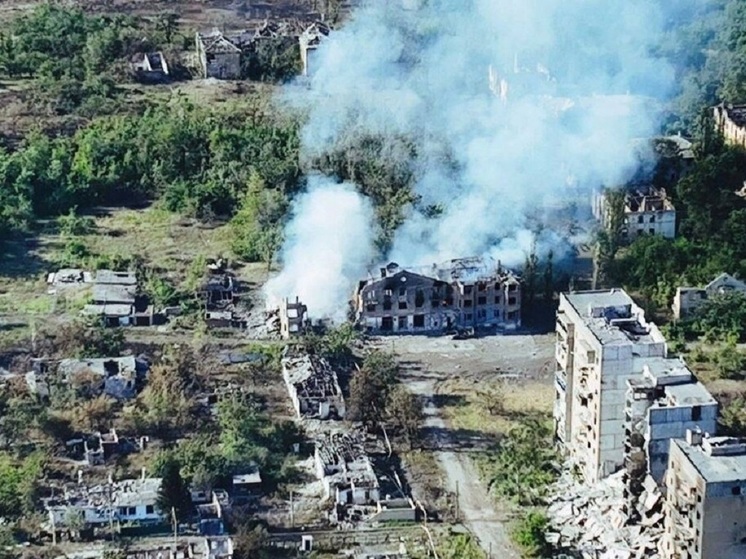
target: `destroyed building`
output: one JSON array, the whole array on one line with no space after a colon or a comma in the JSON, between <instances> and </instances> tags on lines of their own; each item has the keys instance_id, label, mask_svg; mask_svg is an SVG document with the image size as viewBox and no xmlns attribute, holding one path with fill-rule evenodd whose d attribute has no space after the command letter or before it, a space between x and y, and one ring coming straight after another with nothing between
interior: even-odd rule
<instances>
[{"instance_id":1,"label":"destroyed building","mask_svg":"<svg viewBox=\"0 0 746 559\"><path fill-rule=\"evenodd\" d=\"M632 188L624 193L623 221L619 232L623 240L630 242L640 236L645 234L661 236L667 238L675 238L676 232L676 211L665 190L649 186ZM609 191L598 191L593 194L592 206L594 215L606 229L615 225L611 209L608 202Z\"/></svg>"},{"instance_id":2,"label":"destroyed building","mask_svg":"<svg viewBox=\"0 0 746 559\"><path fill-rule=\"evenodd\" d=\"M345 406L343 397L336 373L327 360L321 357L305 353L296 354L286 351L281 361L284 379L295 410L299 418L338 419L343 419L345 415Z\"/></svg>"},{"instance_id":3,"label":"destroyed building","mask_svg":"<svg viewBox=\"0 0 746 559\"><path fill-rule=\"evenodd\" d=\"M315 22L306 28L300 36L299 41L302 70L302 76L308 76L312 75L316 67L315 60L315 53L323 39L328 36L331 30L329 26L322 22Z\"/></svg>"},{"instance_id":4,"label":"destroyed building","mask_svg":"<svg viewBox=\"0 0 746 559\"><path fill-rule=\"evenodd\" d=\"M72 518L80 517L87 526L95 527L115 522L119 524L130 523L149 524L165 522L167 517L156 507L158 492L161 485L161 478L144 478L130 479L93 486L77 485L66 486L62 495L46 499L45 503L48 519L47 529L51 531L65 529Z\"/></svg>"},{"instance_id":5,"label":"destroyed building","mask_svg":"<svg viewBox=\"0 0 746 559\"><path fill-rule=\"evenodd\" d=\"M746 283L745 283L726 273L722 273L704 287L678 287L675 294L672 306L673 315L677 320L690 316L710 299L718 295L738 292L746 295Z\"/></svg>"},{"instance_id":6,"label":"destroyed building","mask_svg":"<svg viewBox=\"0 0 746 559\"><path fill-rule=\"evenodd\" d=\"M710 437L702 433L690 431L683 440L672 440L666 480L665 529L662 543L666 559L688 558L693 559L733 559L746 557L746 444L746 440L723 437Z\"/></svg>"},{"instance_id":7,"label":"destroyed building","mask_svg":"<svg viewBox=\"0 0 746 559\"><path fill-rule=\"evenodd\" d=\"M307 306L300 302L299 298L297 296L293 303L288 298L284 298L279 308L280 334L283 339L290 339L291 336L297 336L304 333L308 325Z\"/></svg>"},{"instance_id":8,"label":"destroyed building","mask_svg":"<svg viewBox=\"0 0 746 559\"><path fill-rule=\"evenodd\" d=\"M623 290L613 289L608 291L561 293L556 326L557 340L554 414L557 439L566 451L572 463L578 465L585 482L594 483L623 467L627 468L630 499L639 496L642 480L648 473L661 484L667 462L668 440L683 436L689 428L700 428L715 431L718 404L681 359L667 357L667 344L655 324L646 322L643 312Z\"/></svg>"},{"instance_id":9,"label":"destroyed building","mask_svg":"<svg viewBox=\"0 0 746 559\"><path fill-rule=\"evenodd\" d=\"M55 294L58 289L85 285L93 282L93 276L90 272L80 269L64 268L54 272L49 273L47 277L47 283L50 286L48 290L49 294Z\"/></svg>"},{"instance_id":10,"label":"destroyed building","mask_svg":"<svg viewBox=\"0 0 746 559\"><path fill-rule=\"evenodd\" d=\"M226 36L216 29L207 33L196 33L195 42L197 56L199 60L201 71L201 76L205 78L228 79L241 79L241 50L237 44L237 38Z\"/></svg>"},{"instance_id":11,"label":"destroyed building","mask_svg":"<svg viewBox=\"0 0 746 559\"><path fill-rule=\"evenodd\" d=\"M88 315L101 316L106 326L123 326L127 325L144 326L151 326L154 321L153 307L147 303L147 298L138 295L138 283L135 272L131 271L123 272L118 272L107 270L98 270L95 275L92 296L92 303L85 306L83 312Z\"/></svg>"},{"instance_id":12,"label":"destroyed building","mask_svg":"<svg viewBox=\"0 0 746 559\"><path fill-rule=\"evenodd\" d=\"M218 328L245 328L247 323L246 317L239 310L237 305L239 298L238 282L232 274L223 272L221 267L215 270L209 267L211 273L199 290L199 296L203 299L205 307L205 322L209 327Z\"/></svg>"},{"instance_id":13,"label":"destroyed building","mask_svg":"<svg viewBox=\"0 0 746 559\"><path fill-rule=\"evenodd\" d=\"M497 327L511 330L521 326L521 292L519 279L511 272L492 260L479 258L465 258L452 260L440 266L436 265L416 272L400 268L398 264L392 262L380 270L380 277L360 282L354 297L357 321L369 331L385 333L428 332L447 331L456 328L483 327Z\"/></svg>"},{"instance_id":14,"label":"destroyed building","mask_svg":"<svg viewBox=\"0 0 746 559\"><path fill-rule=\"evenodd\" d=\"M740 146L746 148L746 105L735 105L723 103L713 108L713 112L715 128L722 136L725 142L730 145Z\"/></svg>"},{"instance_id":15,"label":"destroyed building","mask_svg":"<svg viewBox=\"0 0 746 559\"><path fill-rule=\"evenodd\" d=\"M150 52L146 53L139 53L133 56L131 62L131 66L136 78L141 82L150 83L158 83L167 81L169 77L169 69L165 58L162 52Z\"/></svg>"}]
</instances>

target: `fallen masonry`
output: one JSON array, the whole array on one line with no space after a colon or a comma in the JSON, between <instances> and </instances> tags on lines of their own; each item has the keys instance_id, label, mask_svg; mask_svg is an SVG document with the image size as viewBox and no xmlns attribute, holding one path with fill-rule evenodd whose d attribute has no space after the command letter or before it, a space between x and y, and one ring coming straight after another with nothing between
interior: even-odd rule
<instances>
[{"instance_id":1,"label":"fallen masonry","mask_svg":"<svg viewBox=\"0 0 746 559\"><path fill-rule=\"evenodd\" d=\"M343 420L345 413L344 401L336 373L327 360L317 356L305 353L297 354L286 352L282 359L283 376L295 410L299 418L308 417L323 419L337 418Z\"/></svg>"},{"instance_id":2,"label":"fallen masonry","mask_svg":"<svg viewBox=\"0 0 746 559\"><path fill-rule=\"evenodd\" d=\"M546 538L556 549L572 551L579 554L584 559L659 559L663 556L658 547L663 535L663 498L653 478L649 476L644 480L645 489L636 504L636 512L642 520L634 525L628 524L627 501L624 496L624 472L617 472L592 486L580 485L567 468L557 483L548 508L549 525Z\"/></svg>"}]
</instances>

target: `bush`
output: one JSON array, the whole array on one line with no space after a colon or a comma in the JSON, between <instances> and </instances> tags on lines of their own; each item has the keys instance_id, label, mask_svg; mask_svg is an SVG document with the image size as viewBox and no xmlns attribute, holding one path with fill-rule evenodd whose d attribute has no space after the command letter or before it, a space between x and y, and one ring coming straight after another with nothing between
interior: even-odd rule
<instances>
[{"instance_id":1,"label":"bush","mask_svg":"<svg viewBox=\"0 0 746 559\"><path fill-rule=\"evenodd\" d=\"M545 557L550 554L551 549L546 540L545 533L548 524L548 520L545 514L538 512L531 511L522 517L515 527L512 532L512 536L515 542L519 545L525 556L530 557Z\"/></svg>"}]
</instances>

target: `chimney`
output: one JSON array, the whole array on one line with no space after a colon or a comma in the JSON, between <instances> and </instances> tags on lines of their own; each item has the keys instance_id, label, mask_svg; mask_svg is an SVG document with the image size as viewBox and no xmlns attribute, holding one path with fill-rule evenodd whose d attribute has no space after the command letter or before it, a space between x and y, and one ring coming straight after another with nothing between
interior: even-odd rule
<instances>
[{"instance_id":1,"label":"chimney","mask_svg":"<svg viewBox=\"0 0 746 559\"><path fill-rule=\"evenodd\" d=\"M691 446L702 446L703 435L701 430L698 426L695 430L687 429L686 434L686 439L687 443Z\"/></svg>"}]
</instances>

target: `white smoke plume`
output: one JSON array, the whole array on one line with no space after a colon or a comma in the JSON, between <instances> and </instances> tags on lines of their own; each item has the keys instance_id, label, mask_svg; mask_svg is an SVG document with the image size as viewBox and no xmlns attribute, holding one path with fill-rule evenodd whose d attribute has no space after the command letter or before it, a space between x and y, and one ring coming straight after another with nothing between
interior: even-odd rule
<instances>
[{"instance_id":1,"label":"white smoke plume","mask_svg":"<svg viewBox=\"0 0 746 559\"><path fill-rule=\"evenodd\" d=\"M509 265L520 265L535 236L526 216L547 214L571 200L587 203L592 188L623 183L635 169L634 139L653 136L658 130L660 105L673 91L673 70L650 52L667 24L665 0L374 0L357 9L349 21L322 43L313 60L314 72L309 81L289 95L310 112L302 137L304 157L311 158L330 149L352 133L400 134L413 139L416 146L417 193L422 201L407 210L407 221L397 232L389 258L406 265L429 264L456 257L489 254ZM306 299L313 316L330 315L344 307L349 293L331 296L328 283L351 285L365 276L371 254L370 206L349 187L325 187L299 199L284 252L285 271L270 288ZM435 219L421 210L430 205L440 205L445 211ZM325 222L324 216L333 216L333 227L304 227L313 222ZM326 237L338 239L334 249L326 246ZM551 245L558 235L541 235ZM448 146L451 157L443 158L443 144ZM303 225L304 235L294 234Z\"/></svg>"},{"instance_id":2,"label":"white smoke plume","mask_svg":"<svg viewBox=\"0 0 746 559\"><path fill-rule=\"evenodd\" d=\"M323 316L342 322L346 317L346 302L352 293L357 278L374 256L373 245L373 209L365 198L357 194L352 184L337 184L323 177L310 177L308 190L296 200L290 222L285 231L286 239L282 257L284 262L283 272L269 281L265 287L268 305L276 307L283 297L299 297L316 317Z\"/></svg>"}]
</instances>

